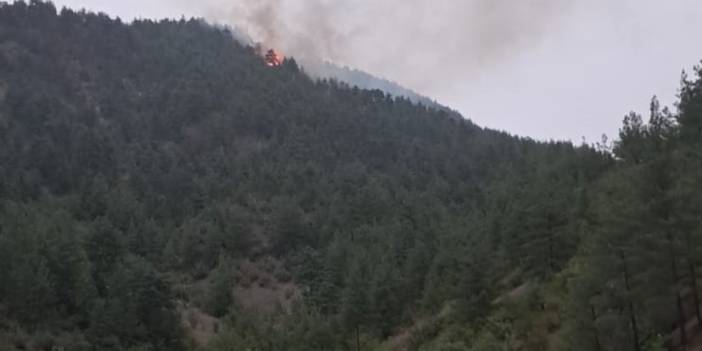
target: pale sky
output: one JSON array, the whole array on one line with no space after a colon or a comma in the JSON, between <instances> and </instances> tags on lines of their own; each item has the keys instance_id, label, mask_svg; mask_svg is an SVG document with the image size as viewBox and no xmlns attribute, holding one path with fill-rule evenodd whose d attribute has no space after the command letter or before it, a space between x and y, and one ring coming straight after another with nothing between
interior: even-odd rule
<instances>
[{"instance_id":1,"label":"pale sky","mask_svg":"<svg viewBox=\"0 0 702 351\"><path fill-rule=\"evenodd\" d=\"M308 54L358 68L397 82L453 108L480 125L538 139L569 139L578 143L583 136L590 142L600 141L600 135L616 136L622 117L631 110L645 113L651 96L657 95L663 104L670 105L675 99L682 69L689 71L702 59L702 48L698 38L702 30L702 1L694 0L304 0L55 0L56 5L99 11L128 20L135 18L200 17L243 28L258 40L265 41L295 55ZM276 23L272 31L262 23Z\"/></svg>"}]
</instances>

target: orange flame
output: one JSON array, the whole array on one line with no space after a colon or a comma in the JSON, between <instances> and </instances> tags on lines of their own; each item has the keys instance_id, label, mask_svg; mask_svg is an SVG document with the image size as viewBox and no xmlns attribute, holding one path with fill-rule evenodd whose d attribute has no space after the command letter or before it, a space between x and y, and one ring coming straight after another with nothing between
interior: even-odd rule
<instances>
[{"instance_id":1,"label":"orange flame","mask_svg":"<svg viewBox=\"0 0 702 351\"><path fill-rule=\"evenodd\" d=\"M276 67L282 65L282 64L284 60L284 56L280 54L273 49L269 49L264 58L264 60L267 66L272 67Z\"/></svg>"}]
</instances>

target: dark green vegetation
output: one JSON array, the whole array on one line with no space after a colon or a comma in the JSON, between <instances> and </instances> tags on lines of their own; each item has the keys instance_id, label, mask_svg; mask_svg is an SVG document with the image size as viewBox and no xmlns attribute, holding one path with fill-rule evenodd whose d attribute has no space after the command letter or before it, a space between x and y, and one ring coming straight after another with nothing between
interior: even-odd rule
<instances>
[{"instance_id":1,"label":"dark green vegetation","mask_svg":"<svg viewBox=\"0 0 702 351\"><path fill-rule=\"evenodd\" d=\"M341 67L331 63L311 59L302 61L303 70L314 78L323 79L335 79L363 89L372 90L378 89L395 96L404 97L415 103L420 103L427 106L452 112L449 108L443 106L428 98L388 80L379 78L362 71L346 67Z\"/></svg>"},{"instance_id":2,"label":"dark green vegetation","mask_svg":"<svg viewBox=\"0 0 702 351\"><path fill-rule=\"evenodd\" d=\"M652 103L650 123L633 114L628 116L611 152L563 143L541 143L480 128L462 119L375 91L358 90L333 81L316 82L302 74L292 59L273 69L224 31L196 21L138 21L128 26L102 15L60 11L45 2L0 4L0 350L48 350L55 346L70 350L388 350L650 350L697 341L698 274L702 245L702 79L683 80L679 113L672 114ZM684 323L692 325L684 334L677 327Z\"/></svg>"}]
</instances>

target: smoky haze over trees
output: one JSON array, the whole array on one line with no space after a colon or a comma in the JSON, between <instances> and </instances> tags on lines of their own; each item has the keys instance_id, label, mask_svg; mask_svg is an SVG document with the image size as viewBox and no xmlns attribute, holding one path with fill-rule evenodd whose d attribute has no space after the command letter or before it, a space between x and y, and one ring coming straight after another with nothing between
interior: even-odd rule
<instances>
[{"instance_id":1,"label":"smoky haze over trees","mask_svg":"<svg viewBox=\"0 0 702 351\"><path fill-rule=\"evenodd\" d=\"M481 125L543 140L598 141L603 133L616 136L620 116L632 110L645 110L651 95L658 95L662 103L673 105L681 67L691 68L702 55L702 47L690 44L689 33L702 32L702 3L694 0L671 0L663 7L658 0L522 1L445 0L439 2L350 0L330 1L284 0L277 2L228 1L146 0L55 0L57 5L103 11L123 19L201 17L253 33L261 33L253 14L264 10L275 35L255 34L254 39L264 42L266 36L276 38L276 48L297 58L310 57L362 70L392 81L459 111ZM526 119L523 111L533 111Z\"/></svg>"},{"instance_id":2,"label":"smoky haze over trees","mask_svg":"<svg viewBox=\"0 0 702 351\"><path fill-rule=\"evenodd\" d=\"M0 349L5 350L536 350L647 350L698 346L700 241L702 88L699 69L682 79L678 112L667 111L654 98L646 117L632 113L625 118L617 140L595 147L538 142L482 128L443 109L432 108L376 90L357 89L333 80L314 81L291 58L271 68L255 50L233 39L232 33L196 20L139 20L127 25L106 15L55 9L49 2L0 4Z\"/></svg>"},{"instance_id":3,"label":"smoky haze over trees","mask_svg":"<svg viewBox=\"0 0 702 351\"><path fill-rule=\"evenodd\" d=\"M312 57L363 70L396 82L453 108L482 125L544 140L598 141L603 133L617 135L618 117L632 110L644 110L650 97L655 94L666 104L673 104L681 67L691 67L702 54L702 48L690 44L689 33L702 32L702 3L692 0L672 0L663 6L655 0L530 1L448 0L432 2L414 0L406 1L341 0L217 1L144 0L157 9L152 16L200 16L250 32L256 40L266 42L299 59ZM65 3L91 7L96 0L60 0ZM132 12L125 6L111 6L114 11Z\"/></svg>"},{"instance_id":4,"label":"smoky haze over trees","mask_svg":"<svg viewBox=\"0 0 702 351\"><path fill-rule=\"evenodd\" d=\"M431 76L415 72L432 72L436 75L457 74L466 77L488 66L498 64L523 49L537 44L546 32L554 30L572 7L574 1L544 0L513 1L507 0L496 0L445 1L434 3L419 0L383 1L356 0L343 2L322 0L302 1L270 0L259 1L253 0L235 1L208 0L197 3L205 17L223 23L232 24L248 33L256 40L300 58L318 58L344 64L353 62L372 72L381 66L389 77L404 77L403 83L416 88L426 89L438 83ZM423 55L414 55L419 50Z\"/></svg>"}]
</instances>

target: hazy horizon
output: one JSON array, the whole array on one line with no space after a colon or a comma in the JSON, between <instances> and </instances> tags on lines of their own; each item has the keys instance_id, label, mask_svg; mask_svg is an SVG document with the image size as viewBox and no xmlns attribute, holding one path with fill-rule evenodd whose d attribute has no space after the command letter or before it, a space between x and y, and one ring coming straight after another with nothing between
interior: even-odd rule
<instances>
[{"instance_id":1,"label":"hazy horizon","mask_svg":"<svg viewBox=\"0 0 702 351\"><path fill-rule=\"evenodd\" d=\"M690 0L667 1L665 7L652 0L625 0L615 3L604 0L588 1L534 0L522 2L474 0L468 1L447 0L431 5L418 0L373 2L369 0L330 1L320 0L303 2L294 0L242 1L128 0L117 3L104 0L60 0L55 5L101 12L124 19L198 17L244 29L256 40L267 42L295 56L310 55L353 67L396 82L453 108L479 125L537 139L568 139L578 143L583 136L590 142L598 141L603 133L615 137L624 114L632 110L646 115L649 99L656 94L664 105L673 104L682 69L689 71L702 59L702 48L685 39L688 33L695 33L702 29L702 3Z\"/></svg>"}]
</instances>

